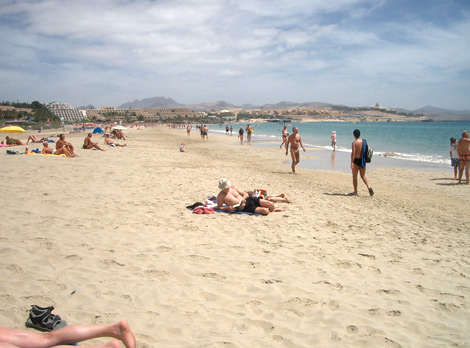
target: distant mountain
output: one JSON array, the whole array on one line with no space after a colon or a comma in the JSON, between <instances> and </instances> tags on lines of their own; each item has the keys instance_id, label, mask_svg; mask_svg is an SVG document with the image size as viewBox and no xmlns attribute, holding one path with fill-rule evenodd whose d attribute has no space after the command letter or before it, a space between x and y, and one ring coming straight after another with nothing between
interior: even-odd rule
<instances>
[{"instance_id":1,"label":"distant mountain","mask_svg":"<svg viewBox=\"0 0 470 348\"><path fill-rule=\"evenodd\" d=\"M230 109L239 108L235 105L231 104L224 101L216 101L218 102L208 103L202 103L196 104L186 105L186 107L194 111L212 111L212 110L217 112L226 109Z\"/></svg>"},{"instance_id":2,"label":"distant mountain","mask_svg":"<svg viewBox=\"0 0 470 348\"><path fill-rule=\"evenodd\" d=\"M306 102L302 103L286 101L284 101L274 104L266 104L261 107L266 108L276 108L297 107L328 107L333 106L335 105L321 102Z\"/></svg>"},{"instance_id":3,"label":"distant mountain","mask_svg":"<svg viewBox=\"0 0 470 348\"><path fill-rule=\"evenodd\" d=\"M426 106L416 110L410 111L415 114L422 114L429 117L435 121L470 121L470 110L451 110L430 106Z\"/></svg>"},{"instance_id":4,"label":"distant mountain","mask_svg":"<svg viewBox=\"0 0 470 348\"><path fill-rule=\"evenodd\" d=\"M180 107L184 107L185 105L177 103L177 102L170 98L160 97L155 97L151 98L147 98L140 100L140 101L136 99L132 102L128 102L123 104L118 107L120 109L126 109L133 108L131 109L154 108L159 108Z\"/></svg>"},{"instance_id":5,"label":"distant mountain","mask_svg":"<svg viewBox=\"0 0 470 348\"><path fill-rule=\"evenodd\" d=\"M85 106L81 106L76 108L76 109L81 110L86 110L95 109L95 107L94 106L90 104L91 105Z\"/></svg>"},{"instance_id":6,"label":"distant mountain","mask_svg":"<svg viewBox=\"0 0 470 348\"><path fill-rule=\"evenodd\" d=\"M204 111L208 112L213 111L218 112L225 109L243 109L247 110L256 109L275 109L299 107L333 107L348 108L344 105L338 105L319 102L307 102L301 103L288 101L284 101L274 104L255 105L251 104L243 104L239 106L224 101L208 102L187 105L181 104L170 98L160 97L153 97L140 100L136 100L122 104L119 108L122 109L134 108L132 109L147 108L160 108L185 107L195 111ZM412 113L416 115L421 114L426 116L435 121L470 121L470 110L462 110L456 111L430 106L426 106L417 110L396 109L397 112ZM83 108L84 109L95 108L91 105Z\"/></svg>"}]
</instances>

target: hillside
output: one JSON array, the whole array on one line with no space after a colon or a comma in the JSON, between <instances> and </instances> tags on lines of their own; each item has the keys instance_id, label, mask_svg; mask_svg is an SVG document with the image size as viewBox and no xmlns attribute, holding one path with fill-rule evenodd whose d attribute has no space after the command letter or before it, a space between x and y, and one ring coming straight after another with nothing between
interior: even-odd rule
<instances>
[{"instance_id":1,"label":"hillside","mask_svg":"<svg viewBox=\"0 0 470 348\"><path fill-rule=\"evenodd\" d=\"M161 97L154 97L140 100L136 100L122 104L118 107L122 109L134 108L132 109L147 108L158 108L185 107L194 111L217 112L227 109L232 110L236 109L241 110L264 109L277 109L301 107L318 108L328 107L333 109L337 108L344 111L349 108L344 105L337 105L320 102L306 102L300 103L296 102L284 101L273 104L256 105L250 104L243 104L238 106L225 101L205 102L194 104L180 104L171 98ZM415 110L397 109L397 112L402 113L418 115L423 115L435 121L470 121L470 110L451 110L429 106Z\"/></svg>"}]
</instances>

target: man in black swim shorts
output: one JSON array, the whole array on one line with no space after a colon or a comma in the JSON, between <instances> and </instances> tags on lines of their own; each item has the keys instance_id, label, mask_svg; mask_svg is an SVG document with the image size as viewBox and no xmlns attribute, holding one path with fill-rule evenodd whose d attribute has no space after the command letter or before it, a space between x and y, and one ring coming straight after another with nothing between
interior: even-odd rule
<instances>
[{"instance_id":1,"label":"man in black swim shorts","mask_svg":"<svg viewBox=\"0 0 470 348\"><path fill-rule=\"evenodd\" d=\"M360 130L356 129L353 132L355 140L352 144L351 161L351 165L353 180L353 185L354 191L348 195L357 196L357 176L359 171L361 178L368 189L370 195L371 197L374 193L373 189L369 185L368 180L365 174L366 170L366 166L365 161L363 148L364 144L362 139L360 139Z\"/></svg>"},{"instance_id":2,"label":"man in black swim shorts","mask_svg":"<svg viewBox=\"0 0 470 348\"><path fill-rule=\"evenodd\" d=\"M240 190L230 183L226 178L219 179L219 188L221 190L217 197L217 201L218 209L230 211L240 211L254 213L258 213L263 215L267 215L273 211L283 211L283 209L275 208L273 203L267 200L256 197L249 197L246 192Z\"/></svg>"}]
</instances>

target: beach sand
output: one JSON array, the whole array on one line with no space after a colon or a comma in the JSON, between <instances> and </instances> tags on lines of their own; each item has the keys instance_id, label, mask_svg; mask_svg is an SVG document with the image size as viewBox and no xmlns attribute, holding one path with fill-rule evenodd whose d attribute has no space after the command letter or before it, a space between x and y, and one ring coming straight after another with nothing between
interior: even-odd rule
<instances>
[{"instance_id":1,"label":"beach sand","mask_svg":"<svg viewBox=\"0 0 470 348\"><path fill-rule=\"evenodd\" d=\"M455 185L450 166L448 173L424 172L390 168L374 169L373 162L366 173L376 194L371 198L360 180L358 197L346 196L352 190L351 173L299 168L297 176L290 174L289 160L281 149L240 146L236 137L209 134L209 142L202 142L196 130L188 138L185 131L158 127L141 130L129 129L126 148L107 148L106 152L80 149L86 134L67 134L66 138L75 145L78 158L42 156L6 155L3 147L0 156L2 216L0 222L0 325L23 329L30 305L50 305L70 324L108 323L122 319L128 320L141 347L470 347L470 310L469 185ZM287 210L264 217L221 213L206 215L193 214L184 207L218 192L217 183L223 176L242 189L264 188L271 193L285 192L293 203L280 205ZM187 153L179 153L180 142L186 142ZM301 156L317 157L312 149Z\"/></svg>"}]
</instances>

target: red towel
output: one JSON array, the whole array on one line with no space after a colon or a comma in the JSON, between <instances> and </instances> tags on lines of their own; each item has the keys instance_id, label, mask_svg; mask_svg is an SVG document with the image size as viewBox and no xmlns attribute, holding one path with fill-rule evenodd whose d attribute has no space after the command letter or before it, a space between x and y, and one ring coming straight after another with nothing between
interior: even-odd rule
<instances>
[{"instance_id":1,"label":"red towel","mask_svg":"<svg viewBox=\"0 0 470 348\"><path fill-rule=\"evenodd\" d=\"M204 206L199 206L193 209L193 213L200 214L213 214L215 213L214 209L208 208Z\"/></svg>"}]
</instances>

